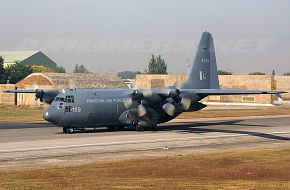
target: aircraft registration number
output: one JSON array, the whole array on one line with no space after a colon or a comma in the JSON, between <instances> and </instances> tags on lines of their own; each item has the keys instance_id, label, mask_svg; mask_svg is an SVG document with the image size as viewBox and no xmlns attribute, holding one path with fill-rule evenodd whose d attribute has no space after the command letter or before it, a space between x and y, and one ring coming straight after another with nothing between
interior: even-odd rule
<instances>
[{"instance_id":1,"label":"aircraft registration number","mask_svg":"<svg viewBox=\"0 0 290 190\"><path fill-rule=\"evenodd\" d=\"M73 112L77 113L81 112L82 108L81 110L81 107L80 107L66 106L66 107L65 111L68 112Z\"/></svg>"}]
</instances>

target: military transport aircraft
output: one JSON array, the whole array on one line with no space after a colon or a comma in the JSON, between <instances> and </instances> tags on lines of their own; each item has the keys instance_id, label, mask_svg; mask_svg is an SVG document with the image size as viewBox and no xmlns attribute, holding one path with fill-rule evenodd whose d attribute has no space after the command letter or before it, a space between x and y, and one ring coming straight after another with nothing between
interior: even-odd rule
<instances>
[{"instance_id":1,"label":"military transport aircraft","mask_svg":"<svg viewBox=\"0 0 290 190\"><path fill-rule=\"evenodd\" d=\"M127 126L133 126L138 130L151 129L155 130L158 124L172 120L183 112L189 112L201 110L207 106L198 101L210 95L230 95L253 94L279 94L284 92L278 91L237 90L225 90L220 88L218 77L214 45L212 35L208 32L203 32L195 58L191 73L187 81L179 87L175 86L169 87L165 89L78 89L56 90L39 89L33 90L10 90L5 92L14 93L36 93L36 98L43 102L50 104L50 106L43 114L44 119L56 125L63 127L63 133L72 133L77 130L87 128L106 127L110 130L116 130L121 129Z\"/></svg>"}]
</instances>

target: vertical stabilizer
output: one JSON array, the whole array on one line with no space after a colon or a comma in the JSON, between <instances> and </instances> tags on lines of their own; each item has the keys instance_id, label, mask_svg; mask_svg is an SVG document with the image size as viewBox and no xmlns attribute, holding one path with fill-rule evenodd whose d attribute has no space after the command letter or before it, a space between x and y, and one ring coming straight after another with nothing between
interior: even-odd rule
<instances>
[{"instance_id":1,"label":"vertical stabilizer","mask_svg":"<svg viewBox=\"0 0 290 190\"><path fill-rule=\"evenodd\" d=\"M220 89L217 71L216 59L215 55L214 44L213 39L211 33L207 32L203 32L197 51L190 75L187 81L182 87L182 88L187 89Z\"/></svg>"}]
</instances>

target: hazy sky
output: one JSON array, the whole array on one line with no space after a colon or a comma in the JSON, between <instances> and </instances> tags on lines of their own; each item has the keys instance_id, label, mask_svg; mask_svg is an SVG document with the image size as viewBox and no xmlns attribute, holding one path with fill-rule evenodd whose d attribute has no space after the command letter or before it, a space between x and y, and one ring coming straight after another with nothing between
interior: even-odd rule
<instances>
[{"instance_id":1,"label":"hazy sky","mask_svg":"<svg viewBox=\"0 0 290 190\"><path fill-rule=\"evenodd\" d=\"M187 67L186 61L189 57L191 65L200 36L203 31L208 31L212 33L215 43L218 68L236 73L248 73L254 71L259 71L271 73L274 68L277 73L290 72L290 0L284 0L1 0L0 23L1 23L0 50L41 50L59 65L63 66L70 72L75 64L83 64L95 72L116 73L123 70L139 70L143 71L146 67L151 53L160 54L165 58L170 73L186 73Z\"/></svg>"}]
</instances>

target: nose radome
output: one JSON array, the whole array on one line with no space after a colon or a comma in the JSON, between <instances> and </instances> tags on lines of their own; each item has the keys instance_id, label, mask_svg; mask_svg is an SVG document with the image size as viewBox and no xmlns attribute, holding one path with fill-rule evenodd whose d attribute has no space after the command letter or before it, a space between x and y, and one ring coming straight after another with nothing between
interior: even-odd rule
<instances>
[{"instance_id":1,"label":"nose radome","mask_svg":"<svg viewBox=\"0 0 290 190\"><path fill-rule=\"evenodd\" d=\"M49 115L50 115L48 110L46 110L43 114L43 118L47 121L49 121Z\"/></svg>"},{"instance_id":2,"label":"nose radome","mask_svg":"<svg viewBox=\"0 0 290 190\"><path fill-rule=\"evenodd\" d=\"M53 111L53 110L50 109L46 110L43 114L43 118L47 121L54 123L57 123L58 121L57 122L58 118L57 114Z\"/></svg>"}]
</instances>

